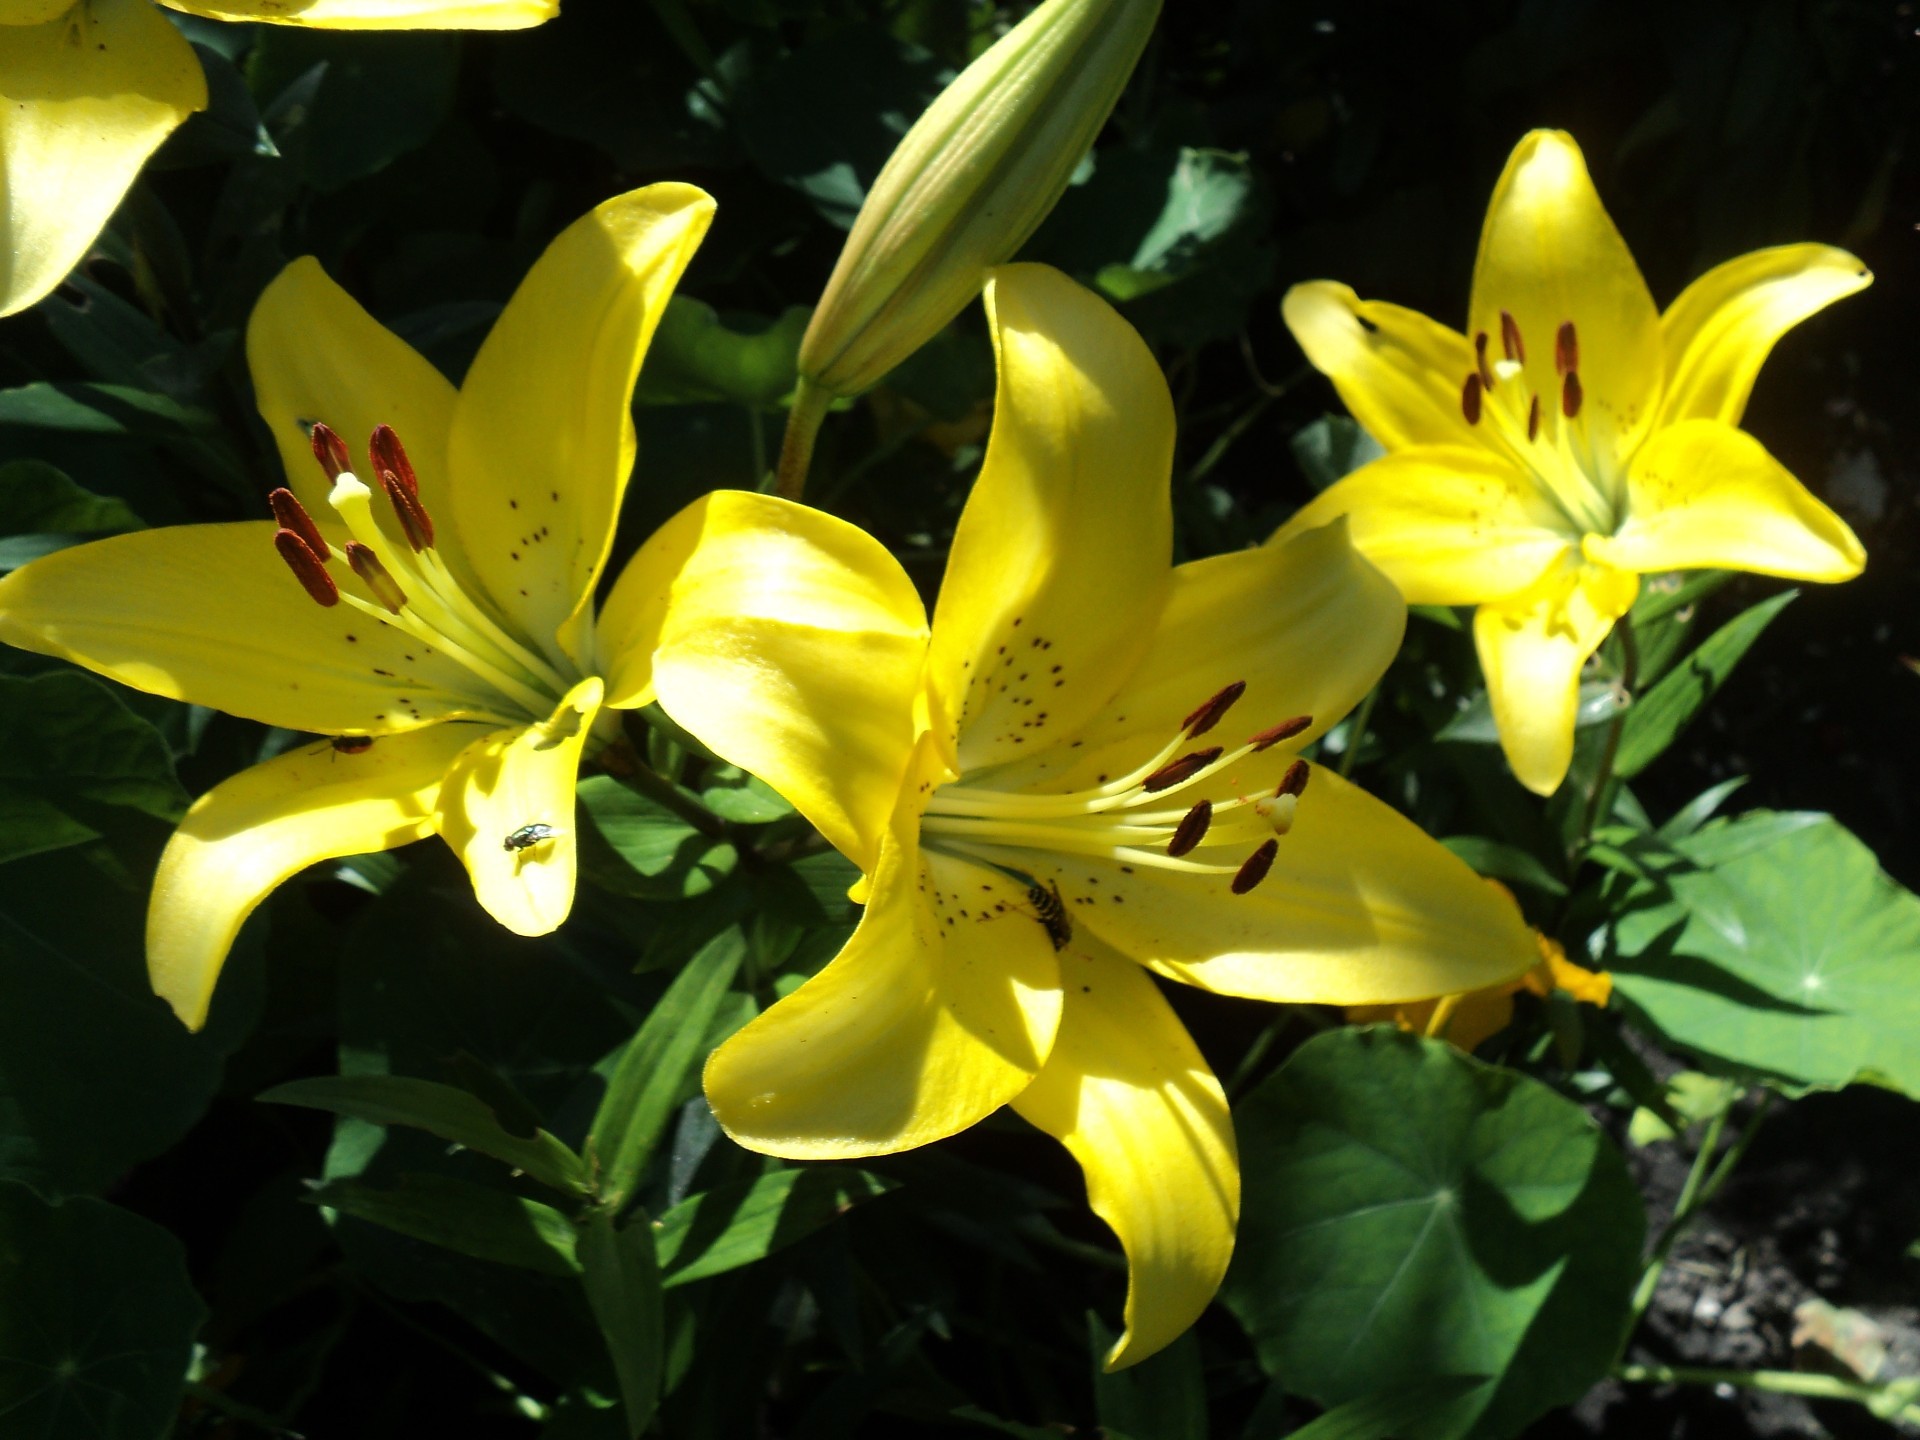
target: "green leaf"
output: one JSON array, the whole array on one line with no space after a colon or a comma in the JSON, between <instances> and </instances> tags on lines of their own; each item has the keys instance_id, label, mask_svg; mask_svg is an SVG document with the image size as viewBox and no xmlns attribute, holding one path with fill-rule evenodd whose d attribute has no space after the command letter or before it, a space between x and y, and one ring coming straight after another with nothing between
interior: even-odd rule
<instances>
[{"instance_id":1,"label":"green leaf","mask_svg":"<svg viewBox=\"0 0 1920 1440\"><path fill-rule=\"evenodd\" d=\"M1132 1440L1208 1440L1207 1394L1198 1339L1191 1330L1137 1365L1112 1373L1105 1371L1103 1361L1118 1337L1103 1324L1096 1312L1089 1312L1088 1319L1096 1408L1101 1427L1107 1435L1123 1435Z\"/></svg>"},{"instance_id":2,"label":"green leaf","mask_svg":"<svg viewBox=\"0 0 1920 1440\"><path fill-rule=\"evenodd\" d=\"M612 777L602 775L584 778L578 787L579 802L588 822L581 837L581 868L607 889L637 898L659 900L689 899L705 894L734 870L739 857L732 843L706 835L678 815Z\"/></svg>"},{"instance_id":3,"label":"green leaf","mask_svg":"<svg viewBox=\"0 0 1920 1440\"><path fill-rule=\"evenodd\" d=\"M319 1109L382 1125L401 1125L421 1129L451 1142L500 1160L550 1187L573 1194L587 1193L586 1169L578 1156L547 1131L537 1130L525 1138L508 1133L489 1106L461 1089L424 1080L389 1075L343 1075L294 1081L271 1088L257 1097L263 1101Z\"/></svg>"},{"instance_id":4,"label":"green leaf","mask_svg":"<svg viewBox=\"0 0 1920 1440\"><path fill-rule=\"evenodd\" d=\"M1627 709L1614 771L1622 779L1632 779L1666 751L1697 713L1725 682L1738 662L1772 620L1799 592L1790 590L1751 607L1715 632L1677 667Z\"/></svg>"},{"instance_id":5,"label":"green leaf","mask_svg":"<svg viewBox=\"0 0 1920 1440\"><path fill-rule=\"evenodd\" d=\"M1290 1434L1287 1440L1393 1440L1436 1415L1450 1413L1455 1403L1479 1387L1487 1376L1454 1376L1397 1387L1343 1403Z\"/></svg>"},{"instance_id":6,"label":"green leaf","mask_svg":"<svg viewBox=\"0 0 1920 1440\"><path fill-rule=\"evenodd\" d=\"M1694 833L1716 813L1722 804L1748 782L1749 777L1737 776L1709 788L1690 801L1658 830L1658 837L1667 842L1680 840Z\"/></svg>"},{"instance_id":7,"label":"green leaf","mask_svg":"<svg viewBox=\"0 0 1920 1440\"><path fill-rule=\"evenodd\" d=\"M1609 965L1621 1000L1673 1045L1697 1055L1703 1067L1742 1077L1758 1073L1800 1086L1832 1088L1867 1079L1920 1098L1920 984L1920 900L1883 874L1870 850L1829 816L1754 811L1730 821L1719 821L1673 843L1683 862L1629 890L1615 926Z\"/></svg>"},{"instance_id":8,"label":"green leaf","mask_svg":"<svg viewBox=\"0 0 1920 1440\"><path fill-rule=\"evenodd\" d=\"M1722 587L1733 578L1735 572L1723 570L1703 570L1682 574L1674 574L1644 581L1641 593L1631 611L1631 620L1636 627L1650 625L1699 602Z\"/></svg>"},{"instance_id":9,"label":"green leaf","mask_svg":"<svg viewBox=\"0 0 1920 1440\"><path fill-rule=\"evenodd\" d=\"M218 433L219 423L211 413L185 405L159 394L122 385L42 382L0 391L0 426L21 426L99 435L132 436L179 440Z\"/></svg>"},{"instance_id":10,"label":"green leaf","mask_svg":"<svg viewBox=\"0 0 1920 1440\"><path fill-rule=\"evenodd\" d=\"M1499 744L1499 735L1488 694L1483 690L1436 733L1435 740L1490 745ZM1581 683L1575 721L1578 730L1608 722L1622 709L1618 690L1606 681L1592 680Z\"/></svg>"},{"instance_id":11,"label":"green leaf","mask_svg":"<svg viewBox=\"0 0 1920 1440\"><path fill-rule=\"evenodd\" d=\"M743 824L763 824L794 814L793 807L765 782L733 766L721 767L718 774L709 774L701 798L706 807L723 820Z\"/></svg>"},{"instance_id":12,"label":"green leaf","mask_svg":"<svg viewBox=\"0 0 1920 1440\"><path fill-rule=\"evenodd\" d=\"M1478 873L1515 884L1530 886L1552 896L1563 896L1568 892L1565 883L1552 873L1540 859L1520 847L1478 836L1446 837L1440 842Z\"/></svg>"},{"instance_id":13,"label":"green leaf","mask_svg":"<svg viewBox=\"0 0 1920 1440\"><path fill-rule=\"evenodd\" d=\"M1406 1440L1509 1436L1550 1406L1572 1400L1605 1374L1617 1354L1638 1270L1645 1221L1621 1156L1580 1107L1530 1078L1473 1060L1444 1045L1381 1027L1317 1035L1235 1109L1244 1168L1241 1233L1222 1297L1252 1335L1263 1365L1292 1391L1333 1407L1389 1387L1475 1373L1491 1378L1457 1408L1407 1424Z\"/></svg>"},{"instance_id":14,"label":"green leaf","mask_svg":"<svg viewBox=\"0 0 1920 1440\"><path fill-rule=\"evenodd\" d=\"M1355 421L1347 416L1325 415L1295 432L1289 443L1296 463L1315 490L1324 490L1370 461L1385 454L1384 448Z\"/></svg>"},{"instance_id":15,"label":"green leaf","mask_svg":"<svg viewBox=\"0 0 1920 1440\"><path fill-rule=\"evenodd\" d=\"M895 1188L892 1181L862 1170L823 1165L779 1170L748 1182L733 1183L694 1195L665 1212L655 1224L659 1263L668 1289L750 1264L822 1227L854 1205Z\"/></svg>"},{"instance_id":16,"label":"green leaf","mask_svg":"<svg viewBox=\"0 0 1920 1440\"><path fill-rule=\"evenodd\" d=\"M686 296L672 296L648 350L637 396L645 404L679 404L727 401L762 408L774 407L796 385L798 349L812 313L804 307L791 307L774 320L755 319L750 329L734 329L710 306Z\"/></svg>"},{"instance_id":17,"label":"green leaf","mask_svg":"<svg viewBox=\"0 0 1920 1440\"><path fill-rule=\"evenodd\" d=\"M143 529L144 521L121 499L99 496L83 488L56 467L36 460L16 460L0 465L0 535L15 536L31 532L61 532L79 535L94 535Z\"/></svg>"},{"instance_id":18,"label":"green leaf","mask_svg":"<svg viewBox=\"0 0 1920 1440\"><path fill-rule=\"evenodd\" d=\"M328 192L383 169L395 159L422 145L447 117L453 103L459 67L460 37L442 34L404 33L333 34L286 25L261 30L245 68L255 96L275 96L318 67L324 67L310 105L302 108L297 122L279 136L281 148L317 190Z\"/></svg>"},{"instance_id":19,"label":"green leaf","mask_svg":"<svg viewBox=\"0 0 1920 1440\"><path fill-rule=\"evenodd\" d=\"M344 1179L317 1185L304 1196L305 1200L474 1257L557 1275L578 1275L575 1226L562 1212L542 1203L483 1186L439 1175L404 1173L397 1188L383 1189Z\"/></svg>"},{"instance_id":20,"label":"green leaf","mask_svg":"<svg viewBox=\"0 0 1920 1440\"><path fill-rule=\"evenodd\" d=\"M178 1410L194 1339L206 1312L188 1280L183 1250L173 1236L150 1222L102 1201L80 1198L49 1206L20 1184L0 1184L0 1418L8 1435L37 1440L159 1440L169 1433Z\"/></svg>"},{"instance_id":21,"label":"green leaf","mask_svg":"<svg viewBox=\"0 0 1920 1440\"><path fill-rule=\"evenodd\" d=\"M602 1197L616 1209L632 1192L678 1105L685 1099L694 1065L704 1058L705 1040L747 949L738 927L730 927L707 943L682 969L623 1052L599 1104L585 1150L597 1173Z\"/></svg>"},{"instance_id":22,"label":"green leaf","mask_svg":"<svg viewBox=\"0 0 1920 1440\"><path fill-rule=\"evenodd\" d=\"M618 1228L608 1212L596 1210L585 1223L578 1247L587 1297L612 1359L626 1413L628 1434L636 1440L647 1427L657 1405L664 1362L664 1329L661 1282L652 1229L643 1213L637 1213L629 1224Z\"/></svg>"}]
</instances>

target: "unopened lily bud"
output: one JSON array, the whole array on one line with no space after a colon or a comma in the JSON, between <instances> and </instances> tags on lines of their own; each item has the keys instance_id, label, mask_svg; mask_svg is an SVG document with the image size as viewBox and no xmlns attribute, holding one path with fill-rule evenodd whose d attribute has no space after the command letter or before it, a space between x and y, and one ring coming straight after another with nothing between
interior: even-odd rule
<instances>
[{"instance_id":1,"label":"unopened lily bud","mask_svg":"<svg viewBox=\"0 0 1920 1440\"><path fill-rule=\"evenodd\" d=\"M948 86L901 140L868 194L801 344L798 373L816 393L850 397L868 388L935 335L982 289L989 269L1010 260L1056 203L1124 89L1160 11L1160 0L1048 0L975 61Z\"/></svg>"}]
</instances>

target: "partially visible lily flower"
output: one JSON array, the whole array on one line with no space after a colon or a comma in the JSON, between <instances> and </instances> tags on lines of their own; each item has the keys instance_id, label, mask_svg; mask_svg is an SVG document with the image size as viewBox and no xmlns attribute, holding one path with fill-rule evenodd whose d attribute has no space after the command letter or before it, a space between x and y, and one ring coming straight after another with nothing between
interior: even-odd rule
<instances>
[{"instance_id":1,"label":"partially visible lily flower","mask_svg":"<svg viewBox=\"0 0 1920 1440\"><path fill-rule=\"evenodd\" d=\"M1135 1363L1178 1337L1214 1295L1233 1245L1240 1182L1223 1090L1148 972L1217 992L1275 1001L1397 1002L1495 983L1527 967L1535 952L1517 911L1403 817L1300 755L1371 688L1399 646L1405 611L1392 588L1332 526L1289 543L1171 565L1172 399L1146 345L1109 306L1056 271L1024 264L999 270L985 292L1000 372L988 455L960 521L931 626L912 581L877 541L835 518L770 497L750 497L760 523L716 525L698 502L650 543L688 555L666 593L611 597L607 612L664 608L653 672L660 702L679 724L780 791L861 869L862 922L836 960L719 1047L704 1072L708 1102L731 1137L759 1152L818 1160L894 1152L952 1136L1006 1104L1067 1146L1084 1170L1092 1206L1117 1232L1131 1266L1125 1330L1107 1365Z\"/></svg>"},{"instance_id":2,"label":"partially visible lily flower","mask_svg":"<svg viewBox=\"0 0 1920 1440\"><path fill-rule=\"evenodd\" d=\"M80 262L153 152L180 123L208 104L205 76L190 44L150 0L0 0L0 174L0 315L14 313L42 299ZM517 29L537 25L557 14L559 0L162 0L171 9L212 19L343 29Z\"/></svg>"},{"instance_id":3,"label":"partially visible lily flower","mask_svg":"<svg viewBox=\"0 0 1920 1440\"><path fill-rule=\"evenodd\" d=\"M1718 266L1691 284L1662 316L1593 186L1578 146L1563 132L1535 131L1514 150L1492 196L1476 259L1466 335L1328 280L1295 285L1283 300L1284 318L1314 365L1330 377L1356 419L1389 451L1310 502L1276 539L1348 516L1355 544L1394 580L1410 603L1478 606L1474 634L1503 746L1519 780L1540 795L1558 788L1571 761L1580 670L1637 596L1640 574L1715 566L1814 581L1842 581L1860 573L1865 553L1850 529L1738 426L1761 363L1786 329L1871 280L1856 257L1828 245L1798 244L1754 252Z\"/></svg>"},{"instance_id":4,"label":"partially visible lily flower","mask_svg":"<svg viewBox=\"0 0 1920 1440\"><path fill-rule=\"evenodd\" d=\"M1589 970L1570 961L1559 943L1544 935L1536 934L1540 961L1520 977L1476 990L1406 1004L1347 1007L1346 1018L1356 1024L1386 1021L1405 1031L1443 1039L1468 1054L1513 1022L1514 997L1523 991L1545 1001L1557 990L1578 1002L1604 1009L1612 994L1612 978L1609 972Z\"/></svg>"},{"instance_id":5,"label":"partially visible lily flower","mask_svg":"<svg viewBox=\"0 0 1920 1440\"><path fill-rule=\"evenodd\" d=\"M482 905L512 931L545 934L568 914L575 884L574 791L577 762L607 728L604 711L649 702L647 636L625 628L603 647L591 608L636 450L629 400L653 328L713 214L710 198L688 185L658 184L609 201L559 235L515 292L457 391L429 363L359 308L310 258L294 261L263 293L246 337L259 407L282 453L288 485L269 496L274 519L186 526L123 535L55 552L0 579L0 641L60 657L145 691L334 739L301 746L225 780L197 801L163 852L146 934L151 982L189 1027L202 1025L221 965L243 920L276 885L311 863L440 834L463 859ZM340 436L371 436L362 469Z\"/></svg>"}]
</instances>

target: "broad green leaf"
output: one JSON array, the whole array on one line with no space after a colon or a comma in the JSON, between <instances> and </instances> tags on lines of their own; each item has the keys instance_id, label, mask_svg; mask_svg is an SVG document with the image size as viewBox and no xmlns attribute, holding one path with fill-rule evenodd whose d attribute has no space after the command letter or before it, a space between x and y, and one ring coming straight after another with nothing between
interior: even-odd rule
<instances>
[{"instance_id":1,"label":"broad green leaf","mask_svg":"<svg viewBox=\"0 0 1920 1440\"><path fill-rule=\"evenodd\" d=\"M1578 1105L1516 1072L1483 1064L1442 1045L1380 1026L1317 1035L1236 1108L1244 1185L1240 1237L1222 1297L1249 1331L1264 1366L1292 1391L1333 1407L1395 1386L1463 1375L1491 1377L1457 1408L1409 1422L1402 1440L1509 1437L1550 1406L1572 1400L1608 1371L1621 1342L1645 1228L1641 1205L1618 1152Z\"/></svg>"},{"instance_id":2,"label":"broad green leaf","mask_svg":"<svg viewBox=\"0 0 1920 1440\"><path fill-rule=\"evenodd\" d=\"M1704 570L1649 578L1644 581L1641 592L1630 613L1633 624L1637 627L1652 624L1702 600L1719 589L1734 577L1735 572L1723 570Z\"/></svg>"},{"instance_id":3,"label":"broad green leaf","mask_svg":"<svg viewBox=\"0 0 1920 1440\"><path fill-rule=\"evenodd\" d=\"M578 791L580 806L588 822L581 836L581 867L597 882L616 893L652 900L690 899L705 894L735 869L739 857L732 843L705 834L683 818L610 776L592 776L581 781Z\"/></svg>"},{"instance_id":4,"label":"broad green leaf","mask_svg":"<svg viewBox=\"0 0 1920 1440\"><path fill-rule=\"evenodd\" d=\"M18 460L0 464L0 535L15 536L30 532L55 532L85 535L116 533L144 528L144 522L123 500L94 494L80 486L57 467L35 460Z\"/></svg>"},{"instance_id":5,"label":"broad green leaf","mask_svg":"<svg viewBox=\"0 0 1920 1440\"><path fill-rule=\"evenodd\" d=\"M720 774L708 776L701 798L706 807L723 820L744 824L763 824L793 814L793 807L765 782L734 767L720 767Z\"/></svg>"},{"instance_id":6,"label":"broad green leaf","mask_svg":"<svg viewBox=\"0 0 1920 1440\"><path fill-rule=\"evenodd\" d=\"M219 432L219 423L211 413L183 405L160 394L121 385L41 382L0 391L0 426L21 426L103 435L135 435L159 439L197 438Z\"/></svg>"},{"instance_id":7,"label":"broad green leaf","mask_svg":"<svg viewBox=\"0 0 1920 1440\"><path fill-rule=\"evenodd\" d=\"M1289 441L1294 460L1316 491L1324 490L1370 461L1385 454L1384 448L1355 421L1346 416L1326 415L1295 432Z\"/></svg>"},{"instance_id":8,"label":"broad green leaf","mask_svg":"<svg viewBox=\"0 0 1920 1440\"><path fill-rule=\"evenodd\" d=\"M655 1224L655 1241L665 1285L669 1288L750 1264L820 1228L857 1203L894 1189L891 1181L865 1171L828 1165L783 1169L750 1181L723 1186L691 1196L665 1212Z\"/></svg>"},{"instance_id":9,"label":"broad green leaf","mask_svg":"<svg viewBox=\"0 0 1920 1440\"><path fill-rule=\"evenodd\" d=\"M578 1275L575 1227L563 1213L547 1205L484 1186L436 1175L411 1173L402 1175L398 1188L384 1189L345 1180L323 1183L302 1196L308 1201L474 1257L556 1275Z\"/></svg>"},{"instance_id":10,"label":"broad green leaf","mask_svg":"<svg viewBox=\"0 0 1920 1440\"><path fill-rule=\"evenodd\" d=\"M1485 1376L1459 1376L1397 1387L1343 1403L1291 1433L1287 1440L1396 1440L1436 1414L1449 1414L1456 1404L1484 1382Z\"/></svg>"},{"instance_id":11,"label":"broad green leaf","mask_svg":"<svg viewBox=\"0 0 1920 1440\"><path fill-rule=\"evenodd\" d=\"M1661 839L1670 842L1682 839L1694 833L1714 815L1723 803L1747 783L1750 777L1737 776L1709 788L1690 801L1660 828L1658 834Z\"/></svg>"},{"instance_id":12,"label":"broad green leaf","mask_svg":"<svg viewBox=\"0 0 1920 1440\"><path fill-rule=\"evenodd\" d=\"M459 68L460 36L428 33L349 34L275 25L261 30L245 68L255 96L275 96L318 67L324 67L311 101L288 131L280 133L280 147L317 190L328 192L383 169L395 159L420 146L447 117L453 103Z\"/></svg>"},{"instance_id":13,"label":"broad green leaf","mask_svg":"<svg viewBox=\"0 0 1920 1440\"><path fill-rule=\"evenodd\" d=\"M0 1431L23 1440L163 1440L175 1421L195 1337L206 1312L188 1280L183 1249L169 1232L114 1205L81 1197L50 1206L19 1184L0 1183Z\"/></svg>"},{"instance_id":14,"label":"broad green leaf","mask_svg":"<svg viewBox=\"0 0 1920 1440\"><path fill-rule=\"evenodd\" d=\"M1774 1077L1792 1085L1831 1089L1867 1079L1920 1098L1920 984L1920 900L1882 873L1871 851L1827 815L1758 812L1710 824L1673 844L1682 862L1631 888L1616 926L1609 963L1619 997L1670 1043L1697 1056L1704 1068Z\"/></svg>"},{"instance_id":15,"label":"broad green leaf","mask_svg":"<svg viewBox=\"0 0 1920 1440\"><path fill-rule=\"evenodd\" d=\"M587 1297L602 1333L617 1376L626 1414L628 1434L636 1440L647 1427L658 1402L664 1360L661 1280L652 1229L644 1213L636 1213L628 1225L618 1227L609 1213L596 1209L583 1227L578 1247Z\"/></svg>"},{"instance_id":16,"label":"broad green leaf","mask_svg":"<svg viewBox=\"0 0 1920 1440\"><path fill-rule=\"evenodd\" d=\"M1621 779L1631 779L1664 753L1697 713L1725 682L1738 662L1771 621L1799 592L1790 590L1755 605L1719 629L1627 709L1614 771Z\"/></svg>"},{"instance_id":17,"label":"broad green leaf","mask_svg":"<svg viewBox=\"0 0 1920 1440\"><path fill-rule=\"evenodd\" d=\"M1192 1330L1140 1363L1114 1373L1105 1372L1104 1360L1118 1337L1090 1310L1088 1320L1094 1395L1099 1422L1105 1435L1124 1435L1130 1440L1209 1440L1207 1391L1202 1369L1201 1346Z\"/></svg>"},{"instance_id":18,"label":"broad green leaf","mask_svg":"<svg viewBox=\"0 0 1920 1440\"><path fill-rule=\"evenodd\" d=\"M1562 896L1568 892L1565 883L1550 871L1540 859L1520 847L1478 836L1467 835L1444 838L1441 843L1480 874L1511 883L1530 886L1552 896Z\"/></svg>"},{"instance_id":19,"label":"broad green leaf","mask_svg":"<svg viewBox=\"0 0 1920 1440\"><path fill-rule=\"evenodd\" d=\"M699 951L674 980L623 1051L596 1112L585 1153L596 1174L601 1196L616 1209L629 1196L651 1157L676 1107L685 1097L695 1065L705 1059L705 1040L746 951L745 941L736 926L728 928Z\"/></svg>"},{"instance_id":20,"label":"broad green leaf","mask_svg":"<svg viewBox=\"0 0 1920 1440\"><path fill-rule=\"evenodd\" d=\"M646 404L680 404L725 401L756 407L771 407L792 391L796 383L798 349L812 312L803 307L791 307L774 321L756 320L752 329L733 328L710 305L678 294L670 300L650 346L639 384L638 399Z\"/></svg>"},{"instance_id":21,"label":"broad green leaf","mask_svg":"<svg viewBox=\"0 0 1920 1440\"><path fill-rule=\"evenodd\" d=\"M429 1081L391 1075L344 1075L292 1081L269 1089L257 1097L263 1101L324 1110L381 1125L401 1125L419 1129L504 1162L552 1188L575 1194L587 1193L586 1170L579 1157L548 1132L539 1129L524 1137L508 1133L489 1106L463 1090Z\"/></svg>"}]
</instances>

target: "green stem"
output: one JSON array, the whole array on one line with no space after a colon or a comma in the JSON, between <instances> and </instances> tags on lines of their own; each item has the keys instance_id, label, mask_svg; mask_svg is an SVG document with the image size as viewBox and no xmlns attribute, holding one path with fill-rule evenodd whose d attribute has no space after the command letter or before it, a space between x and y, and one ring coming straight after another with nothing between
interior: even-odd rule
<instances>
[{"instance_id":1,"label":"green stem","mask_svg":"<svg viewBox=\"0 0 1920 1440\"><path fill-rule=\"evenodd\" d=\"M678 816L710 838L723 839L728 837L726 823L636 756L634 771L623 777L638 791Z\"/></svg>"},{"instance_id":2,"label":"green stem","mask_svg":"<svg viewBox=\"0 0 1920 1440\"><path fill-rule=\"evenodd\" d=\"M1630 615L1623 615L1614 629L1620 643L1622 659L1618 685L1625 699L1612 719L1602 755L1588 799L1575 854L1585 849L1607 802L1613 782L1613 772L1626 719L1638 683L1639 651Z\"/></svg>"},{"instance_id":3,"label":"green stem","mask_svg":"<svg viewBox=\"0 0 1920 1440\"><path fill-rule=\"evenodd\" d=\"M1350 725L1346 745L1336 769L1343 780L1349 778L1366 733L1372 712L1377 702L1382 686L1376 685L1364 698Z\"/></svg>"},{"instance_id":4,"label":"green stem","mask_svg":"<svg viewBox=\"0 0 1920 1440\"><path fill-rule=\"evenodd\" d=\"M797 386L786 426L778 467L775 493L783 498L797 502L803 498L817 433L833 398L829 393L802 377Z\"/></svg>"},{"instance_id":5,"label":"green stem","mask_svg":"<svg viewBox=\"0 0 1920 1440\"><path fill-rule=\"evenodd\" d=\"M1626 1383L1724 1385L1769 1392L1845 1401L1866 1406L1883 1419L1920 1420L1920 1404L1915 1403L1916 1384L1912 1380L1883 1384L1807 1372L1763 1370L1755 1371L1648 1364L1622 1364L1614 1368L1614 1377Z\"/></svg>"}]
</instances>

